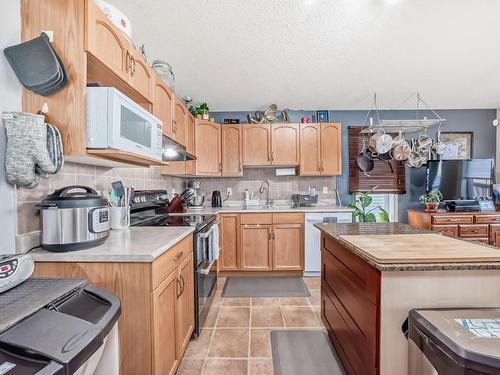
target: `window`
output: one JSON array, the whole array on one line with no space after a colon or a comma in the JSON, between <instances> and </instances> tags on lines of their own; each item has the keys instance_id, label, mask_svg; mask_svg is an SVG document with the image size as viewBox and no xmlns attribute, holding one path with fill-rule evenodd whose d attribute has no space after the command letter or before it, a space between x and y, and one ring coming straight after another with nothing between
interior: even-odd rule
<instances>
[{"instance_id":1,"label":"window","mask_svg":"<svg viewBox=\"0 0 500 375\"><path fill-rule=\"evenodd\" d=\"M388 212L390 222L398 222L398 195L394 194L371 194L373 199L371 204L366 210L376 209L372 212L377 216L379 211L377 207L379 206ZM358 199L360 195L356 195L356 199Z\"/></svg>"}]
</instances>

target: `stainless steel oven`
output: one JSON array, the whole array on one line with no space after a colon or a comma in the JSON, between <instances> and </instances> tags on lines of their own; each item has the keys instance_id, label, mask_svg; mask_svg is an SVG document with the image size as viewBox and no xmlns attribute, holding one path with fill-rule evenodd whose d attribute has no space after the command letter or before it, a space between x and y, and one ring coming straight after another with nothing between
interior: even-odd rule
<instances>
[{"instance_id":1,"label":"stainless steel oven","mask_svg":"<svg viewBox=\"0 0 500 375\"><path fill-rule=\"evenodd\" d=\"M213 220L204 227L194 233L194 265L195 287L195 326L193 335L196 337L200 334L202 327L206 319L216 293L217 285L217 260L213 258L218 252L219 248L218 233L218 221Z\"/></svg>"}]
</instances>

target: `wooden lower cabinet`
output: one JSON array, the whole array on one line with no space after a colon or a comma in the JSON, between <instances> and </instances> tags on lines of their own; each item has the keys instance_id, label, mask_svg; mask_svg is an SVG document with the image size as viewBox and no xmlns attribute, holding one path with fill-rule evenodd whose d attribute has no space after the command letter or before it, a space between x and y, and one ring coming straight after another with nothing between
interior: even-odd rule
<instances>
[{"instance_id":1,"label":"wooden lower cabinet","mask_svg":"<svg viewBox=\"0 0 500 375\"><path fill-rule=\"evenodd\" d=\"M36 262L34 277L63 277L87 279L89 283L110 291L120 298L122 310L118 323L120 342L120 375L148 374L161 375L174 375L190 339L194 325L194 284L193 261L193 239L191 234L151 263L115 262Z\"/></svg>"},{"instance_id":2,"label":"wooden lower cabinet","mask_svg":"<svg viewBox=\"0 0 500 375\"><path fill-rule=\"evenodd\" d=\"M303 231L303 227L302 224L278 224L273 226L272 230L273 248L273 270L303 270L304 266Z\"/></svg>"},{"instance_id":3,"label":"wooden lower cabinet","mask_svg":"<svg viewBox=\"0 0 500 375\"><path fill-rule=\"evenodd\" d=\"M218 215L221 223L221 232L220 236L221 246L221 252L219 264L219 271L232 273L241 271L248 273L252 271L259 272L273 272L286 274L295 273L301 273L304 268L304 214L296 213L255 213L241 214L235 213Z\"/></svg>"},{"instance_id":4,"label":"wooden lower cabinet","mask_svg":"<svg viewBox=\"0 0 500 375\"><path fill-rule=\"evenodd\" d=\"M241 270L262 271L268 271L272 270L272 226L267 224L245 224L240 227L241 245L240 249L241 255Z\"/></svg>"},{"instance_id":5,"label":"wooden lower cabinet","mask_svg":"<svg viewBox=\"0 0 500 375\"><path fill-rule=\"evenodd\" d=\"M432 212L427 212L416 210L408 210L408 224L423 229L427 229L442 235L461 239L480 244L485 244L500 247L500 224L497 223L500 221L500 212L483 213L481 212L457 213L444 211Z\"/></svg>"},{"instance_id":6,"label":"wooden lower cabinet","mask_svg":"<svg viewBox=\"0 0 500 375\"><path fill-rule=\"evenodd\" d=\"M178 358L181 358L188 344L194 328L194 279L193 254L190 254L179 266L177 271L178 277L178 286L176 308L176 337Z\"/></svg>"},{"instance_id":7,"label":"wooden lower cabinet","mask_svg":"<svg viewBox=\"0 0 500 375\"><path fill-rule=\"evenodd\" d=\"M156 375L160 374L171 375L175 374L177 368L179 363L178 352L176 349L177 342L176 327L176 311L177 289L178 281L176 272L172 272L153 293L153 307L152 311L153 315L153 321L157 322L153 335L153 370Z\"/></svg>"},{"instance_id":8,"label":"wooden lower cabinet","mask_svg":"<svg viewBox=\"0 0 500 375\"><path fill-rule=\"evenodd\" d=\"M218 263L220 271L232 271L240 269L238 253L239 221L239 214L224 214L219 216L219 218L221 225L220 243L221 247L221 252Z\"/></svg>"}]
</instances>

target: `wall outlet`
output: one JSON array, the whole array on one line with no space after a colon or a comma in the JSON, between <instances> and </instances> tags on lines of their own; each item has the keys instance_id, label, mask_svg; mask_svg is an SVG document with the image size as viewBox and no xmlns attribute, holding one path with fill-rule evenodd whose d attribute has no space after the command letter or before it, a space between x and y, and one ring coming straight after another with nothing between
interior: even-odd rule
<instances>
[{"instance_id":1,"label":"wall outlet","mask_svg":"<svg viewBox=\"0 0 500 375\"><path fill-rule=\"evenodd\" d=\"M227 196L231 196L232 194L232 188L227 188L226 190L226 194Z\"/></svg>"},{"instance_id":2,"label":"wall outlet","mask_svg":"<svg viewBox=\"0 0 500 375\"><path fill-rule=\"evenodd\" d=\"M176 192L174 188L172 188L172 196L174 196Z\"/></svg>"},{"instance_id":3,"label":"wall outlet","mask_svg":"<svg viewBox=\"0 0 500 375\"><path fill-rule=\"evenodd\" d=\"M324 194L328 194L328 188L327 186L323 186L322 189L322 193Z\"/></svg>"}]
</instances>

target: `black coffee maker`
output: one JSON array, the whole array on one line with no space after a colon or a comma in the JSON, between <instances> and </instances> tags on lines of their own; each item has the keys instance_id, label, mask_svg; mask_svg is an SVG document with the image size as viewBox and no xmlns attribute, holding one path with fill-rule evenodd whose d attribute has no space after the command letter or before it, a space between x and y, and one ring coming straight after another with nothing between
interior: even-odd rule
<instances>
[{"instance_id":1,"label":"black coffee maker","mask_svg":"<svg viewBox=\"0 0 500 375\"><path fill-rule=\"evenodd\" d=\"M211 206L214 207L221 207L222 205L221 191L213 191L212 195L212 199Z\"/></svg>"}]
</instances>

